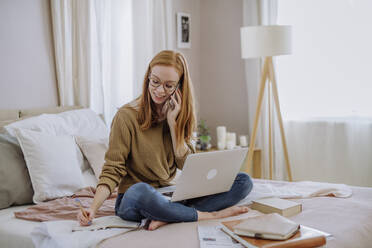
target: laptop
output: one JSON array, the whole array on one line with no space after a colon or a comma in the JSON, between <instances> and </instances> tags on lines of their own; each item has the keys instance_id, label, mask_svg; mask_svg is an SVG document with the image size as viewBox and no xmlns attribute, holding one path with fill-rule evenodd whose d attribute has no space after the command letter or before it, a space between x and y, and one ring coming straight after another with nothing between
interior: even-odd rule
<instances>
[{"instance_id":1,"label":"laptop","mask_svg":"<svg viewBox=\"0 0 372 248\"><path fill-rule=\"evenodd\" d=\"M247 154L248 148L236 148L238 149L191 154L187 156L182 172L175 185L166 187L158 188L157 190L173 202L209 195L225 192L229 191L242 165Z\"/></svg>"}]
</instances>

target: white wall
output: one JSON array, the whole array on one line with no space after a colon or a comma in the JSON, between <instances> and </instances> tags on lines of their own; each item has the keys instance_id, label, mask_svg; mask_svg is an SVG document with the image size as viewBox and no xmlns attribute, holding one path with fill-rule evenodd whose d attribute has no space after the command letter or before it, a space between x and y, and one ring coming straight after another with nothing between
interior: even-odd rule
<instances>
[{"instance_id":1,"label":"white wall","mask_svg":"<svg viewBox=\"0 0 372 248\"><path fill-rule=\"evenodd\" d=\"M190 72L192 80L194 86L196 102L197 114L199 118L200 114L200 110L201 82L201 55L200 51L201 47L201 11L200 7L202 0L173 0L173 9L174 23L176 23L176 16L177 12L183 12L191 14L191 32L190 36L191 42L191 49L183 49L177 48L177 39L176 41L177 33L177 27L178 26L174 25L174 36L173 43L175 48L184 54L188 62Z\"/></svg>"},{"instance_id":2,"label":"white wall","mask_svg":"<svg viewBox=\"0 0 372 248\"><path fill-rule=\"evenodd\" d=\"M201 43L200 96L200 117L206 120L207 125L210 127L212 136L212 144L216 144L216 126L223 125L227 127L228 131L232 131L238 134L248 134L248 117L247 92L244 74L244 62L241 58L240 51L240 28L243 22L242 9L242 0L201 0L201 17L200 21L201 25L200 33Z\"/></svg>"},{"instance_id":3,"label":"white wall","mask_svg":"<svg viewBox=\"0 0 372 248\"><path fill-rule=\"evenodd\" d=\"M176 25L174 25L174 35L173 43L175 48L185 54L189 64L191 76L195 87L198 117L206 120L211 129L214 145L215 143L215 126L220 125L226 125L229 130L242 134L248 134L248 121L243 61L240 57L240 40L239 31L242 21L242 0L173 0L173 12L174 24L176 24L176 12L185 12L191 14L191 49L178 49L176 41ZM0 65L0 108L25 108L53 106L57 106L57 92L55 74L54 57L49 7L49 0L36 0L32 1L22 0L1 0L0 5L0 33L1 37L0 52L1 56Z\"/></svg>"},{"instance_id":4,"label":"white wall","mask_svg":"<svg viewBox=\"0 0 372 248\"><path fill-rule=\"evenodd\" d=\"M188 61L190 74L194 85L197 111L198 113L200 89L200 0L169 0L167 4L171 3L171 17L170 19L171 23L170 27L173 33L173 37L170 38L171 42L170 47L183 53ZM134 35L134 66L135 68L134 81L139 83L134 86L134 95L139 96L142 92L142 83L144 74L149 62L152 58L152 54L149 58L145 58L154 52L148 43L151 38L151 33L153 30L149 29L148 23L151 18L148 16L142 16L148 11L150 11L148 7L148 0L136 0L133 5L133 21L136 31ZM176 37L177 33L176 17L178 12L184 12L190 14L191 18L191 49L183 49L177 48L177 41ZM155 50L157 53L160 47L156 47Z\"/></svg>"},{"instance_id":5,"label":"white wall","mask_svg":"<svg viewBox=\"0 0 372 248\"><path fill-rule=\"evenodd\" d=\"M57 106L57 91L55 70L53 41L51 28L50 5L49 1L45 0L36 0L32 1L22 0L2 0L0 3L0 52L1 56L0 61L0 108L25 108ZM176 36L176 12L183 12L190 13L192 25L191 32L191 37L192 49L178 49L175 36L173 40L173 47L185 54L189 64L191 76L194 84L196 96L197 108L199 108L200 82L200 0L173 0L173 7L174 33Z\"/></svg>"},{"instance_id":6,"label":"white wall","mask_svg":"<svg viewBox=\"0 0 372 248\"><path fill-rule=\"evenodd\" d=\"M25 108L57 106L57 91L52 41L51 22L49 7L49 1L45 0L0 0L0 7L0 109L9 108Z\"/></svg>"}]
</instances>

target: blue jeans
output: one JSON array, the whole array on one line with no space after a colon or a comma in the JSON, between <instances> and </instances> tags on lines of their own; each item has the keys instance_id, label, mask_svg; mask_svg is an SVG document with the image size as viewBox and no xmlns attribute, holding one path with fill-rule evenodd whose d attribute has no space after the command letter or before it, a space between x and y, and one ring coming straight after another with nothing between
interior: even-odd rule
<instances>
[{"instance_id":1,"label":"blue jeans","mask_svg":"<svg viewBox=\"0 0 372 248\"><path fill-rule=\"evenodd\" d=\"M188 222L197 221L198 217L197 210L205 212L217 211L234 205L247 196L252 189L253 185L252 181L248 174L244 173L239 173L236 178L230 190L226 192L191 199L178 202L172 202L166 198L153 187L148 184L143 182L132 185L125 193L118 194L115 206L115 214L123 219L127 220L140 222L142 219L157 220L170 223L171 222Z\"/></svg>"}]
</instances>

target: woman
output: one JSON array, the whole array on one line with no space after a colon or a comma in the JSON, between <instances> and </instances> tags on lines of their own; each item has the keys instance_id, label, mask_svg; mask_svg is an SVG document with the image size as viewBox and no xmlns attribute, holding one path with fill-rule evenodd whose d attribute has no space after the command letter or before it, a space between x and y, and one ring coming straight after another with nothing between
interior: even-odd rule
<instances>
[{"instance_id":1,"label":"woman","mask_svg":"<svg viewBox=\"0 0 372 248\"><path fill-rule=\"evenodd\" d=\"M243 173L238 174L230 191L223 193L172 203L154 189L158 187L169 186L171 180L175 177L177 168L182 169L186 156L194 151L190 143L195 125L195 115L192 84L190 78L187 63L183 55L173 51L162 51L155 56L150 63L144 79L142 95L132 103L125 105L119 109L112 122L109 145L93 202L86 212L86 216L79 212L78 219L81 225L89 225L98 209L118 185L118 195L115 207L115 214L126 220L137 221L147 218L149 222L148 230L153 230L169 222L186 222L225 217L240 214L248 211L248 207L231 207L245 197L252 190L252 182L247 174Z\"/></svg>"}]
</instances>

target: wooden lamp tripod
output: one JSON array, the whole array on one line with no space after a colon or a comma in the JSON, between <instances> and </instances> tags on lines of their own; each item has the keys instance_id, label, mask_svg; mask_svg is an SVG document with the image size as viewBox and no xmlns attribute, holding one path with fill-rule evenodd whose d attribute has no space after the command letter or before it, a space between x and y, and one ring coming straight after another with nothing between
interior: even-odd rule
<instances>
[{"instance_id":1,"label":"wooden lamp tripod","mask_svg":"<svg viewBox=\"0 0 372 248\"><path fill-rule=\"evenodd\" d=\"M248 166L247 170L250 171L252 163L254 149L258 126L259 118L261 114L261 109L266 83L268 83L269 92L268 96L269 116L269 153L270 179L272 179L273 164L272 133L272 125L271 94L273 94L275 107L280 128L281 137L286 165L289 181L292 181L292 177L288 153L280 107L273 63L272 60L272 56L282 55L291 53L291 26L285 26L274 25L270 26L257 26L241 27L241 38L242 58L250 58L265 57L265 59L262 73L258 98L253 128L247 158Z\"/></svg>"}]
</instances>

